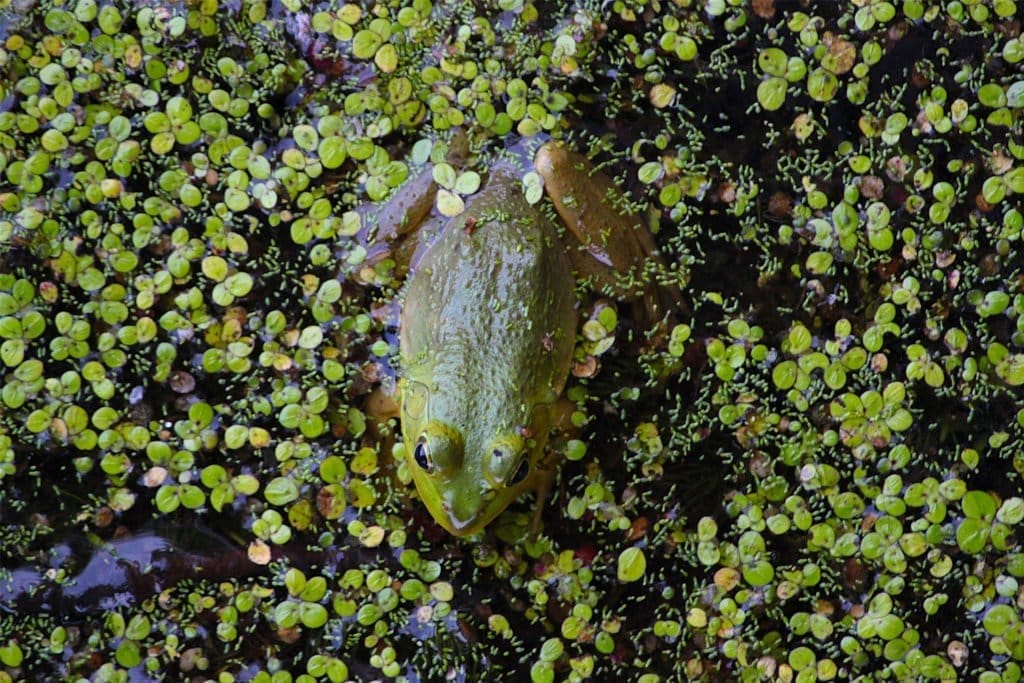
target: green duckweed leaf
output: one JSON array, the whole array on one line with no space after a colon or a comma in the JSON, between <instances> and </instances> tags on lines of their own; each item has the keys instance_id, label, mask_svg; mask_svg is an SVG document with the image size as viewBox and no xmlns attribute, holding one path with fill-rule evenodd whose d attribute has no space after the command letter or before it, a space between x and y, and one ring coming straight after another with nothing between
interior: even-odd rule
<instances>
[{"instance_id":1,"label":"green duckweed leaf","mask_svg":"<svg viewBox=\"0 0 1024 683\"><path fill-rule=\"evenodd\" d=\"M617 576L620 582L626 583L636 581L643 577L646 570L646 558L642 549L634 546L626 549L619 556L617 566Z\"/></svg>"},{"instance_id":2,"label":"green duckweed leaf","mask_svg":"<svg viewBox=\"0 0 1024 683\"><path fill-rule=\"evenodd\" d=\"M274 505L281 506L288 504L298 498L299 492L297 486L290 478L284 477L278 477L271 480L264 489L264 496L268 502Z\"/></svg>"},{"instance_id":3,"label":"green duckweed leaf","mask_svg":"<svg viewBox=\"0 0 1024 683\"><path fill-rule=\"evenodd\" d=\"M354 57L361 59L368 59L372 58L383 43L383 40L380 35L370 30L364 29L357 32L353 38L352 47L352 53Z\"/></svg>"},{"instance_id":4,"label":"green duckweed leaf","mask_svg":"<svg viewBox=\"0 0 1024 683\"><path fill-rule=\"evenodd\" d=\"M468 171L459 175L455 181L454 186L454 190L458 193L464 195L469 195L475 193L481 185L481 177L476 172Z\"/></svg>"},{"instance_id":5,"label":"green duckweed leaf","mask_svg":"<svg viewBox=\"0 0 1024 683\"><path fill-rule=\"evenodd\" d=\"M783 78L775 76L764 80L758 85L757 92L757 100L766 111L776 111L782 107L786 99L787 85L787 81Z\"/></svg>"},{"instance_id":6,"label":"green duckweed leaf","mask_svg":"<svg viewBox=\"0 0 1024 683\"><path fill-rule=\"evenodd\" d=\"M450 164L442 162L434 165L432 169L432 176L435 182L443 188L450 190L454 189L457 177L456 172Z\"/></svg>"}]
</instances>

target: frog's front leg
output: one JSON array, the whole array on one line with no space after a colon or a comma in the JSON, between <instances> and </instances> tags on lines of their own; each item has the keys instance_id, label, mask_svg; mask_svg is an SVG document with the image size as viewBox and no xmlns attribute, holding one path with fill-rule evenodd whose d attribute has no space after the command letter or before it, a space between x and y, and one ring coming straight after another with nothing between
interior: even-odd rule
<instances>
[{"instance_id":1,"label":"frog's front leg","mask_svg":"<svg viewBox=\"0 0 1024 683\"><path fill-rule=\"evenodd\" d=\"M554 438L549 441L543 458L537 465L535 493L535 504L536 508L530 529L531 537L535 537L540 532L542 525L542 516L546 501L552 489L564 455L566 444L565 435L578 436L578 429L572 425L571 416L577 407L575 403L566 399L561 399L555 403L551 413L551 427Z\"/></svg>"},{"instance_id":2,"label":"frog's front leg","mask_svg":"<svg viewBox=\"0 0 1024 683\"><path fill-rule=\"evenodd\" d=\"M368 395L365 404L365 413L375 420L382 423L390 419L397 419L400 415L400 407L397 398L394 393L390 392L379 386Z\"/></svg>"},{"instance_id":3,"label":"frog's front leg","mask_svg":"<svg viewBox=\"0 0 1024 683\"><path fill-rule=\"evenodd\" d=\"M549 448L543 460L538 464L537 481L535 489L535 503L536 507L530 529L530 534L533 538L538 535L542 526L542 517L546 501L553 487L560 463L563 458L561 453L553 448Z\"/></svg>"},{"instance_id":4,"label":"frog's front leg","mask_svg":"<svg viewBox=\"0 0 1024 683\"><path fill-rule=\"evenodd\" d=\"M593 287L615 297L630 300L643 299L648 324L658 322L681 302L681 294L673 284L656 287L639 275L647 260L661 263L654 240L642 217L626 210L626 199L611 178L594 167L586 157L557 142L548 142L539 149L534 160L535 168L544 181L544 187L563 223L580 248L569 250L574 267L581 278L590 278ZM623 287L622 282L644 282L639 286Z\"/></svg>"}]
</instances>

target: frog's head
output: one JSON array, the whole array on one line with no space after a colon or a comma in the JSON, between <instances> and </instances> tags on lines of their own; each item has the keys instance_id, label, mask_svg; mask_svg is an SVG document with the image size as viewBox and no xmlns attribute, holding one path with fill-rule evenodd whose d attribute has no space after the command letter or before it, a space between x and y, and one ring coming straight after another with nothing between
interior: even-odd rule
<instances>
[{"instance_id":1,"label":"frog's head","mask_svg":"<svg viewBox=\"0 0 1024 683\"><path fill-rule=\"evenodd\" d=\"M426 385L408 380L402 387L402 430L407 463L420 496L433 518L454 536L465 536L480 530L524 492L536 486L537 468L547 438L549 410L547 404L533 407L529 425L515 425L510 428L492 428L484 418L474 425L458 425L443 418L443 410L431 411L431 397Z\"/></svg>"}]
</instances>

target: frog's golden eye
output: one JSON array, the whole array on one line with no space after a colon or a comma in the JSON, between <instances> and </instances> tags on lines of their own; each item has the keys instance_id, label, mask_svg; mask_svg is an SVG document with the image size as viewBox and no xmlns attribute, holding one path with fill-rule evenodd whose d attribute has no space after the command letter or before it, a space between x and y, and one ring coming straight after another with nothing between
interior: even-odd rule
<instances>
[{"instance_id":1,"label":"frog's golden eye","mask_svg":"<svg viewBox=\"0 0 1024 683\"><path fill-rule=\"evenodd\" d=\"M415 462L424 470L428 473L432 471L434 466L429 450L426 438L421 436L415 445L413 454Z\"/></svg>"}]
</instances>

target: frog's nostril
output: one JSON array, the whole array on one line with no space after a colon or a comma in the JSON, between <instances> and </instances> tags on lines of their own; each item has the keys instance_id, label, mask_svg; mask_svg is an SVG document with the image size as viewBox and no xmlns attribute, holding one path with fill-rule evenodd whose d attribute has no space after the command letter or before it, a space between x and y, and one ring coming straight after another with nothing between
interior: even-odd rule
<instances>
[{"instance_id":1,"label":"frog's nostril","mask_svg":"<svg viewBox=\"0 0 1024 683\"><path fill-rule=\"evenodd\" d=\"M481 507L482 498L478 495L460 493L454 500L448 501L445 506L446 511L452 524L455 529L463 529L474 523L478 518Z\"/></svg>"}]
</instances>

